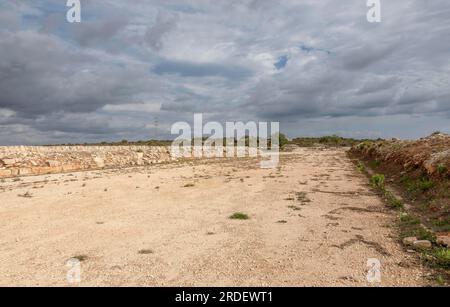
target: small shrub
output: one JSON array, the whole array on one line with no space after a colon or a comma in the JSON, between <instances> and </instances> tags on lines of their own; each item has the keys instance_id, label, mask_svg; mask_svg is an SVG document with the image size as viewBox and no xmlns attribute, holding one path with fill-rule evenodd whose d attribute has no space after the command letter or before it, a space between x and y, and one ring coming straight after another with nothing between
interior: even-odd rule
<instances>
[{"instance_id":1,"label":"small shrub","mask_svg":"<svg viewBox=\"0 0 450 307\"><path fill-rule=\"evenodd\" d=\"M271 150L272 146L272 144L271 140L274 139L278 139L278 144L279 148L283 148L285 145L289 144L289 141L287 137L282 133L276 133L272 135L271 134L271 139L268 140L268 146ZM250 139L246 137L246 145L248 145L250 140ZM259 141L257 141L258 143L259 145Z\"/></svg>"},{"instance_id":2,"label":"small shrub","mask_svg":"<svg viewBox=\"0 0 450 307\"><path fill-rule=\"evenodd\" d=\"M370 167L375 168L376 168L380 167L381 163L381 161L379 160L372 160L374 161L370 161Z\"/></svg>"},{"instance_id":3,"label":"small shrub","mask_svg":"<svg viewBox=\"0 0 450 307\"><path fill-rule=\"evenodd\" d=\"M441 232L446 232L450 231L450 218L443 218L435 221L433 221L433 225L438 229L434 229L437 230Z\"/></svg>"},{"instance_id":4,"label":"small shrub","mask_svg":"<svg viewBox=\"0 0 450 307\"><path fill-rule=\"evenodd\" d=\"M416 180L407 179L404 181L406 185L408 192L415 193L421 192L422 193L427 191L433 188L434 184L432 180L424 177Z\"/></svg>"},{"instance_id":5,"label":"small shrub","mask_svg":"<svg viewBox=\"0 0 450 307\"><path fill-rule=\"evenodd\" d=\"M228 218L232 219L243 220L248 220L249 218L250 217L246 214L241 212L237 212L235 213Z\"/></svg>"},{"instance_id":6,"label":"small shrub","mask_svg":"<svg viewBox=\"0 0 450 307\"><path fill-rule=\"evenodd\" d=\"M371 183L372 187L383 190L384 189L385 177L384 175L380 174L375 174L377 175L373 175L371 179Z\"/></svg>"},{"instance_id":7,"label":"small shrub","mask_svg":"<svg viewBox=\"0 0 450 307\"><path fill-rule=\"evenodd\" d=\"M441 267L448 269L450 269L450 249L446 248L437 248L436 250L435 248L431 254L432 255L434 259L436 264Z\"/></svg>"},{"instance_id":8,"label":"small shrub","mask_svg":"<svg viewBox=\"0 0 450 307\"><path fill-rule=\"evenodd\" d=\"M340 137L336 135L332 135L330 136L326 136L322 137L319 139L319 143L323 144L332 145L339 145L342 141L343 139Z\"/></svg>"},{"instance_id":9,"label":"small shrub","mask_svg":"<svg viewBox=\"0 0 450 307\"><path fill-rule=\"evenodd\" d=\"M388 202L388 205L392 208L397 209L401 209L404 207L403 202L395 197L390 191L386 191L385 194L385 196Z\"/></svg>"},{"instance_id":10,"label":"small shrub","mask_svg":"<svg viewBox=\"0 0 450 307\"><path fill-rule=\"evenodd\" d=\"M366 170L364 164L362 162L358 162L357 167L358 170L362 173L364 173Z\"/></svg>"},{"instance_id":11,"label":"small shrub","mask_svg":"<svg viewBox=\"0 0 450 307\"><path fill-rule=\"evenodd\" d=\"M418 185L420 190L424 192L430 190L432 187L433 189L434 184L430 179L426 178L422 178L419 182L419 184Z\"/></svg>"},{"instance_id":12,"label":"small shrub","mask_svg":"<svg viewBox=\"0 0 450 307\"><path fill-rule=\"evenodd\" d=\"M440 163L437 167L437 170L439 174L445 174L447 171L447 169L445 165L441 164Z\"/></svg>"},{"instance_id":13,"label":"small shrub","mask_svg":"<svg viewBox=\"0 0 450 307\"><path fill-rule=\"evenodd\" d=\"M403 214L400 219L404 226L405 225L420 225L420 220L417 218L407 214Z\"/></svg>"},{"instance_id":14,"label":"small shrub","mask_svg":"<svg viewBox=\"0 0 450 307\"><path fill-rule=\"evenodd\" d=\"M428 240L435 243L436 238L434 234L423 227L419 218L408 214L402 214L400 219L401 237L416 237L420 240Z\"/></svg>"}]
</instances>

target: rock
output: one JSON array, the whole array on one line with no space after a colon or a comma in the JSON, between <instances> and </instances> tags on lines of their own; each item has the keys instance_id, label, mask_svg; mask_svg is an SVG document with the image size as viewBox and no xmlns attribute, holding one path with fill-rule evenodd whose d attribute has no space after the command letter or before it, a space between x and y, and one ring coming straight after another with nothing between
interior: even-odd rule
<instances>
[{"instance_id":1,"label":"rock","mask_svg":"<svg viewBox=\"0 0 450 307\"><path fill-rule=\"evenodd\" d=\"M11 170L5 169L0 169L0 177L6 177L11 176L12 173Z\"/></svg>"},{"instance_id":2,"label":"rock","mask_svg":"<svg viewBox=\"0 0 450 307\"><path fill-rule=\"evenodd\" d=\"M428 173L429 174L431 175L435 173L437 169L438 168L434 165L433 165L431 161L425 161L423 164L424 167Z\"/></svg>"},{"instance_id":3,"label":"rock","mask_svg":"<svg viewBox=\"0 0 450 307\"><path fill-rule=\"evenodd\" d=\"M398 264L400 267L409 268L413 265L412 264L410 261L403 260L398 263Z\"/></svg>"},{"instance_id":4,"label":"rock","mask_svg":"<svg viewBox=\"0 0 450 307\"><path fill-rule=\"evenodd\" d=\"M101 168L105 167L105 164L103 159L98 157L96 157L93 159L97 166L97 167Z\"/></svg>"},{"instance_id":5,"label":"rock","mask_svg":"<svg viewBox=\"0 0 450 307\"><path fill-rule=\"evenodd\" d=\"M167 162L178 159L171 156L170 151L170 146L71 146L0 146L0 176L5 177L13 177L23 175L32 175L56 173L63 171L71 171L101 169L107 166L117 168L128 167L138 165L144 165L161 162Z\"/></svg>"},{"instance_id":6,"label":"rock","mask_svg":"<svg viewBox=\"0 0 450 307\"><path fill-rule=\"evenodd\" d=\"M407 246L412 246L414 243L415 242L419 240L415 237L407 237L403 239L403 244Z\"/></svg>"},{"instance_id":7,"label":"rock","mask_svg":"<svg viewBox=\"0 0 450 307\"><path fill-rule=\"evenodd\" d=\"M432 243L430 241L426 240L418 240L413 243L413 246L420 249L428 249L432 248Z\"/></svg>"},{"instance_id":8,"label":"rock","mask_svg":"<svg viewBox=\"0 0 450 307\"><path fill-rule=\"evenodd\" d=\"M3 163L1 164L8 165L13 165L18 162L17 161L16 159L3 159L1 160L0 161Z\"/></svg>"},{"instance_id":9,"label":"rock","mask_svg":"<svg viewBox=\"0 0 450 307\"><path fill-rule=\"evenodd\" d=\"M31 174L31 169L27 168L20 168L19 171L19 175L27 175Z\"/></svg>"},{"instance_id":10,"label":"rock","mask_svg":"<svg viewBox=\"0 0 450 307\"><path fill-rule=\"evenodd\" d=\"M448 236L438 236L436 240L436 242L439 246L440 245L447 247L450 247L450 237Z\"/></svg>"},{"instance_id":11,"label":"rock","mask_svg":"<svg viewBox=\"0 0 450 307\"><path fill-rule=\"evenodd\" d=\"M138 152L137 155L137 165L144 165L143 159L144 155L144 153L140 152Z\"/></svg>"},{"instance_id":12,"label":"rock","mask_svg":"<svg viewBox=\"0 0 450 307\"><path fill-rule=\"evenodd\" d=\"M57 161L51 160L49 160L46 162L47 166L52 167L57 167L61 165L61 163Z\"/></svg>"},{"instance_id":13,"label":"rock","mask_svg":"<svg viewBox=\"0 0 450 307\"><path fill-rule=\"evenodd\" d=\"M74 171L78 170L82 168L81 165L77 164L66 164L68 165L63 165L62 168L63 171Z\"/></svg>"}]
</instances>

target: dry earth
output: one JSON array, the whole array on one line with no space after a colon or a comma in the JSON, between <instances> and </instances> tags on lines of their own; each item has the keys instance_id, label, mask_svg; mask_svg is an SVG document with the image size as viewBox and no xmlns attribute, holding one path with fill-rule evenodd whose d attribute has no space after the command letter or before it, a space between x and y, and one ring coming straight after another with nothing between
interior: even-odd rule
<instances>
[{"instance_id":1,"label":"dry earth","mask_svg":"<svg viewBox=\"0 0 450 307\"><path fill-rule=\"evenodd\" d=\"M388 210L367 184L367 178L358 173L343 149L318 149L311 148L283 154L279 168L274 170L260 169L256 160L202 160L128 169L98 171L7 179L0 184L0 286L66 285L67 259L76 256L87 256L82 263L82 285L151 286L419 286L427 283L427 273L414 254L405 252L398 242L395 226L395 213ZM366 280L368 258L378 258L381 262L382 284L370 284ZM233 220L228 217L235 212L244 212L250 216L250 220Z\"/></svg>"}]
</instances>

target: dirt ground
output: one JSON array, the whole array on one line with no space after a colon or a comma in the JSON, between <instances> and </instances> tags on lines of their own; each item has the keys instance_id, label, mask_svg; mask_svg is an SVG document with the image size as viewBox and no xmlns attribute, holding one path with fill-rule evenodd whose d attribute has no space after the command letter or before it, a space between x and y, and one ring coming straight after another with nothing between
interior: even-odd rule
<instances>
[{"instance_id":1,"label":"dirt ground","mask_svg":"<svg viewBox=\"0 0 450 307\"><path fill-rule=\"evenodd\" d=\"M404 251L400 245L395 227L395 212L388 210L369 186L367 178L358 172L343 149L304 148L291 153L282 154L279 169L261 169L254 159L230 160L201 160L139 168L29 177L18 180L6 179L0 185L0 286L63 286L67 285L67 260L78 255L81 260L81 282L75 286L351 286L418 286L427 284L427 273L414 254ZM377 258L381 263L381 283L369 283L366 278L369 258ZM249 220L233 220L228 217L237 211L249 214Z\"/></svg>"}]
</instances>

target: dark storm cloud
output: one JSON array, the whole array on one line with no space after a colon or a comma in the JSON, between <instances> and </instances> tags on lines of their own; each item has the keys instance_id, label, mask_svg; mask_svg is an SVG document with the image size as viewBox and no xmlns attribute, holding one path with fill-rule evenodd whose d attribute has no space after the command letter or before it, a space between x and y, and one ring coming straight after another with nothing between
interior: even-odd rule
<instances>
[{"instance_id":1,"label":"dark storm cloud","mask_svg":"<svg viewBox=\"0 0 450 307\"><path fill-rule=\"evenodd\" d=\"M13 33L5 33L0 40L1 57L0 66L0 108L7 108L27 117L63 111L72 112L92 112L107 104L131 102L136 99L135 94L147 89L157 88L156 82L151 81L145 68L128 63L103 63L105 55L69 48L63 44L56 37L34 32L25 31Z\"/></svg>"}]
</instances>

